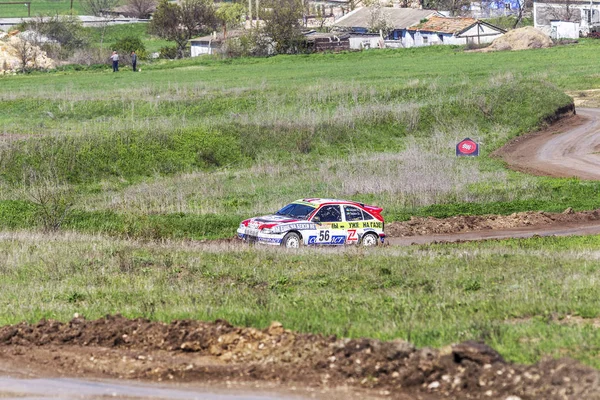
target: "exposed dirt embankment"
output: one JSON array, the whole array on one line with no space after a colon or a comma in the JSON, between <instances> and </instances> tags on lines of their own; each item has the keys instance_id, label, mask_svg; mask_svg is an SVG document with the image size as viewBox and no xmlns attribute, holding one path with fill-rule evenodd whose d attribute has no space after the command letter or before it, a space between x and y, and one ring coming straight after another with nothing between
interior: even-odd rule
<instances>
[{"instance_id":1,"label":"exposed dirt embankment","mask_svg":"<svg viewBox=\"0 0 600 400\"><path fill-rule=\"evenodd\" d=\"M399 222L393 222L386 225L386 233L391 237L397 237L442 234L450 234L489 230L504 230L531 227L542 228L559 225L563 226L570 225L583 224L600 221L600 210L575 212L570 208L561 213L533 212L523 212L506 215L457 216L442 219L431 217L412 217L409 221Z\"/></svg>"},{"instance_id":2,"label":"exposed dirt embankment","mask_svg":"<svg viewBox=\"0 0 600 400\"><path fill-rule=\"evenodd\" d=\"M139 319L131 320L116 316L93 321L77 318L68 323L45 321L35 324L21 324L0 328L0 359L17 366L27 365L50 374L158 380L215 382L234 381L279 382L285 385L302 385L306 387L337 387L345 385L366 390L375 397L406 398L409 393L413 398L534 399L600 399L600 372L581 365L571 360L548 360L532 366L508 364L492 349L480 343L467 342L439 350L426 348L418 349L404 341L383 342L370 339L353 340L293 333L275 322L266 330L234 327L224 321L209 323L185 320L166 324Z\"/></svg>"}]
</instances>

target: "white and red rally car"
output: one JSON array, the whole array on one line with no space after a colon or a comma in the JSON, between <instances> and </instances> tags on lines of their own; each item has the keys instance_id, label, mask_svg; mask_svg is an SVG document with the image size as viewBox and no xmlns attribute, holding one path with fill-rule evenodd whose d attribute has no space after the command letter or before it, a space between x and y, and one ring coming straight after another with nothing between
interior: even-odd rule
<instances>
[{"instance_id":1,"label":"white and red rally car","mask_svg":"<svg viewBox=\"0 0 600 400\"><path fill-rule=\"evenodd\" d=\"M302 245L329 245L360 244L364 246L374 246L384 241L384 218L380 215L382 208L351 201L328 199L310 198L298 200L287 205L273 215L251 218L242 222L237 231L238 237L244 241L275 245L280 245L290 248L296 248Z\"/></svg>"}]
</instances>

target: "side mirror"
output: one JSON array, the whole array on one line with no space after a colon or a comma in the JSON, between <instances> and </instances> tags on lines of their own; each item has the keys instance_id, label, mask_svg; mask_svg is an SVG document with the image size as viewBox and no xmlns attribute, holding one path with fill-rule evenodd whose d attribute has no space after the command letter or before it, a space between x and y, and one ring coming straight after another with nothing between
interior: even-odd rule
<instances>
[{"instance_id":1,"label":"side mirror","mask_svg":"<svg viewBox=\"0 0 600 400\"><path fill-rule=\"evenodd\" d=\"M321 223L320 217L317 215L318 216L314 216L312 220L312 222L316 223L316 224L320 225Z\"/></svg>"}]
</instances>

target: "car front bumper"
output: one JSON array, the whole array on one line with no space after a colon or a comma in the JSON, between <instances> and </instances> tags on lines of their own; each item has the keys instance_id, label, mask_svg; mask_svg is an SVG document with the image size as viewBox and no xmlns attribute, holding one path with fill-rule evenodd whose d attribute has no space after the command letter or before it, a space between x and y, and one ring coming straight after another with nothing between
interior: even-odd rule
<instances>
[{"instance_id":1,"label":"car front bumper","mask_svg":"<svg viewBox=\"0 0 600 400\"><path fill-rule=\"evenodd\" d=\"M244 228L238 228L237 233L238 238L249 243L256 243L272 245L280 245L282 240L282 235L278 234L267 234L261 233L258 229Z\"/></svg>"}]
</instances>

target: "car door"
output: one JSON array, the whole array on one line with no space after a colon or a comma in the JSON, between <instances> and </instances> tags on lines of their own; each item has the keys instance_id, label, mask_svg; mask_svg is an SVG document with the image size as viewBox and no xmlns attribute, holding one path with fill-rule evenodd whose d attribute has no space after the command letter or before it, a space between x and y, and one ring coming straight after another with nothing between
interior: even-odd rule
<instances>
[{"instance_id":1,"label":"car door","mask_svg":"<svg viewBox=\"0 0 600 400\"><path fill-rule=\"evenodd\" d=\"M347 237L347 233L345 229L343 229L343 219L340 205L323 205L315 214L311 220L317 224L316 236L309 238L309 244L325 244L340 245L345 243Z\"/></svg>"},{"instance_id":2,"label":"car door","mask_svg":"<svg viewBox=\"0 0 600 400\"><path fill-rule=\"evenodd\" d=\"M362 210L357 207L350 205L343 205L344 214L345 226L347 233L347 242L350 244L356 244L362 236L364 232L364 226L363 222L364 218Z\"/></svg>"}]
</instances>

